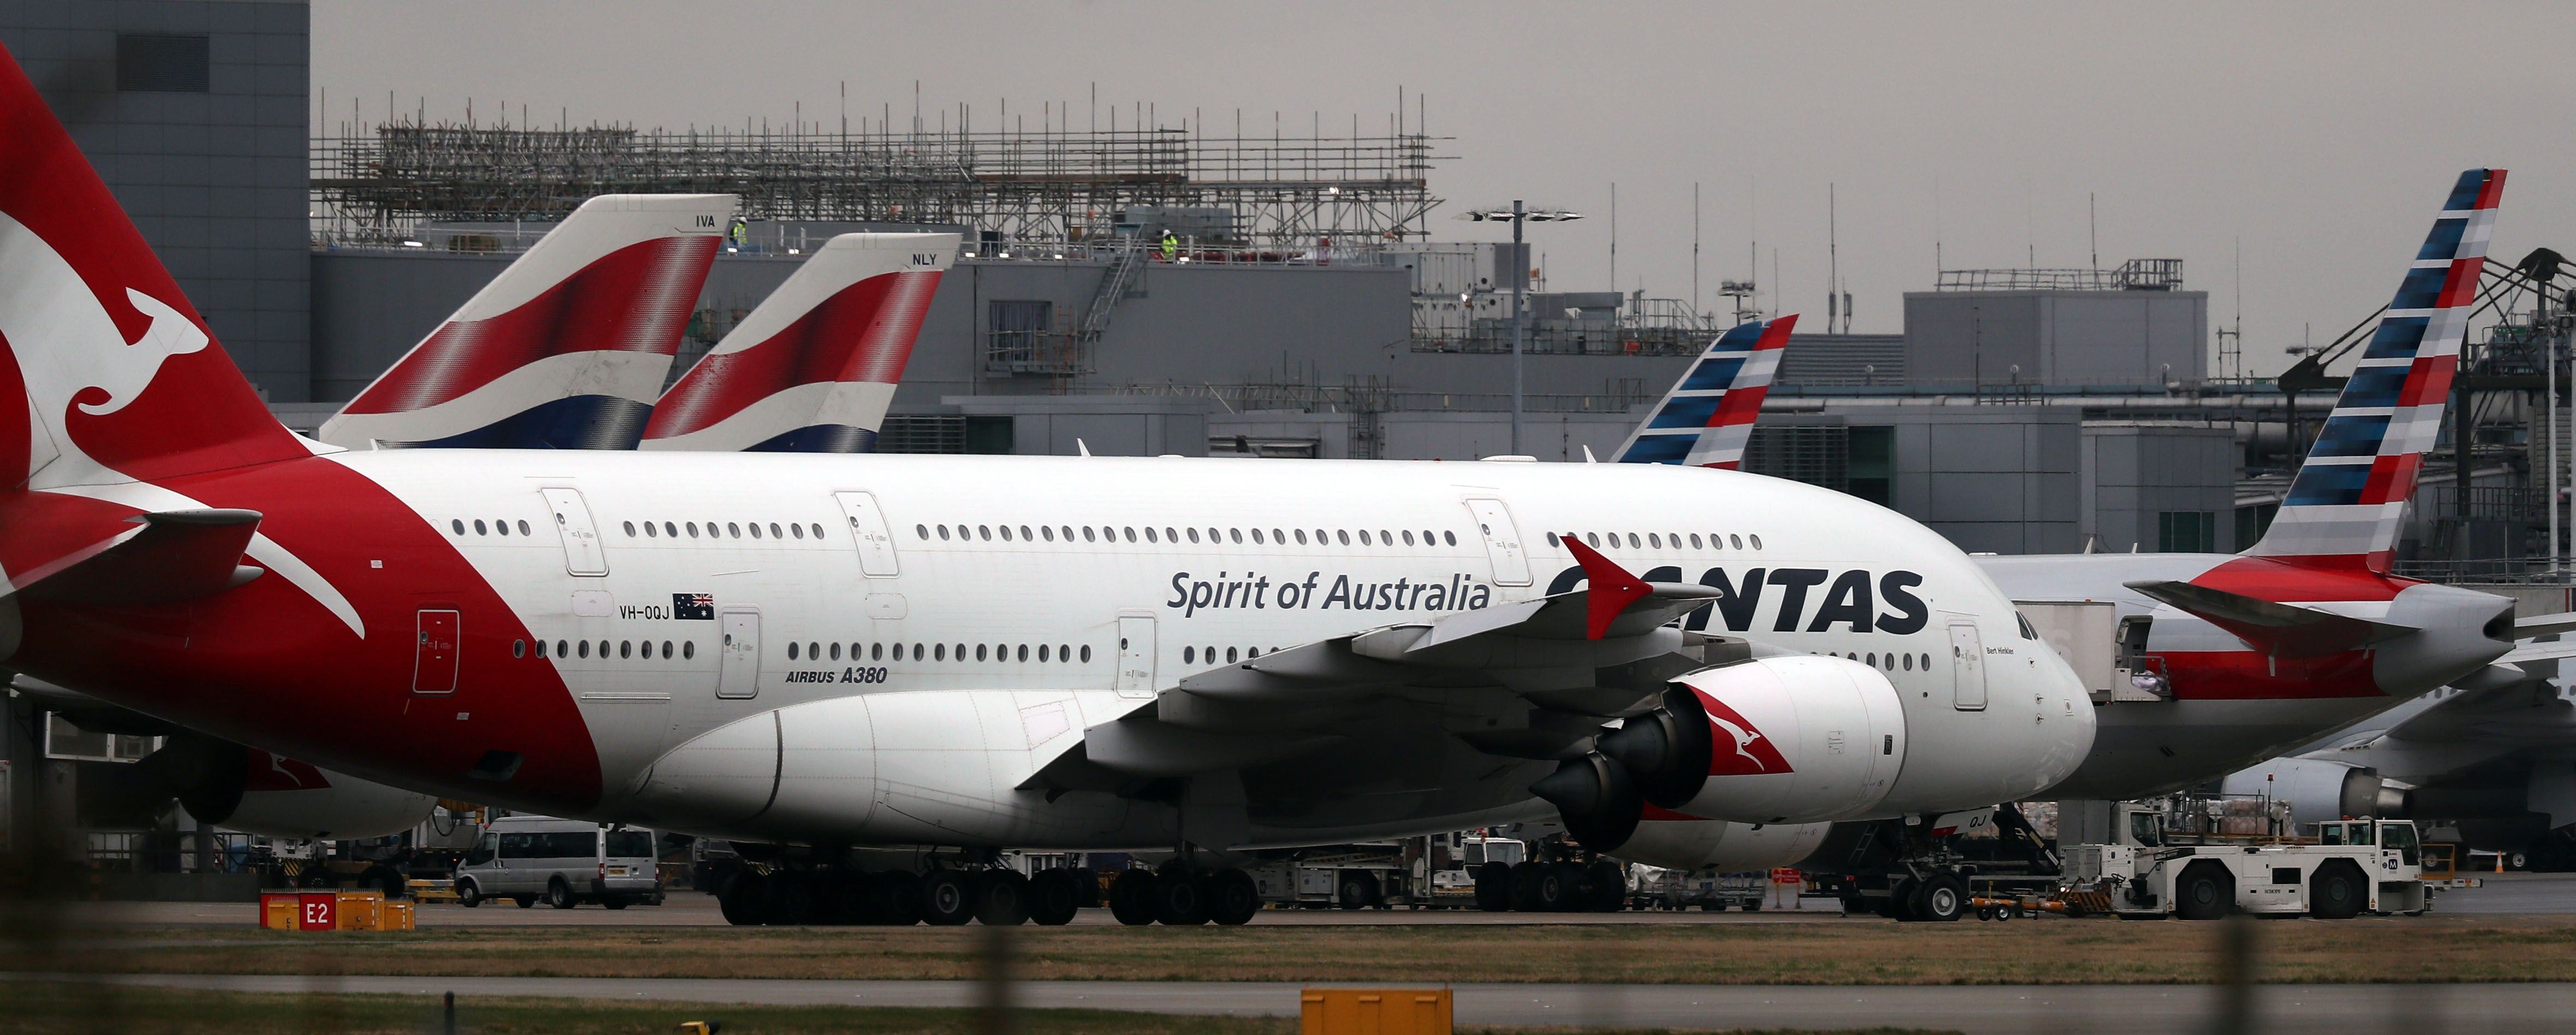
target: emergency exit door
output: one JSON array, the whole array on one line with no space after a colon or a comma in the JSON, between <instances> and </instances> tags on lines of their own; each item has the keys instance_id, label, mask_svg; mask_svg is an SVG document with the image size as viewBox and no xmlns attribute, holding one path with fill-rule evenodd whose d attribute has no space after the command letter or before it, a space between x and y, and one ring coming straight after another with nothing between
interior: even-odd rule
<instances>
[{"instance_id":1,"label":"emergency exit door","mask_svg":"<svg viewBox=\"0 0 2576 1035\"><path fill-rule=\"evenodd\" d=\"M415 669L412 691L419 694L447 694L455 691L459 666L461 621L459 611L452 609L422 609L417 612Z\"/></svg>"},{"instance_id":2,"label":"emergency exit door","mask_svg":"<svg viewBox=\"0 0 2576 1035\"><path fill-rule=\"evenodd\" d=\"M1978 629L1973 620L1960 618L1951 620L1947 626L1953 658L1954 690L1954 707L1959 710L1983 710L1987 703L1986 667L1983 662L1984 654Z\"/></svg>"},{"instance_id":3,"label":"emergency exit door","mask_svg":"<svg viewBox=\"0 0 2576 1035\"><path fill-rule=\"evenodd\" d=\"M541 492L549 508L565 553L568 573L575 576L606 576L608 572L602 541L592 514L580 491L568 488L545 488Z\"/></svg>"},{"instance_id":4,"label":"emergency exit door","mask_svg":"<svg viewBox=\"0 0 2576 1035\"><path fill-rule=\"evenodd\" d=\"M1120 698L1150 698L1156 694L1156 620L1150 615L1127 614L1120 617L1118 623L1118 648L1115 687Z\"/></svg>"},{"instance_id":5,"label":"emergency exit door","mask_svg":"<svg viewBox=\"0 0 2576 1035\"><path fill-rule=\"evenodd\" d=\"M1498 586L1527 586L1532 583L1524 545L1508 510L1501 500L1492 498L1467 498L1465 503L1478 525L1493 571L1492 581Z\"/></svg>"},{"instance_id":6,"label":"emergency exit door","mask_svg":"<svg viewBox=\"0 0 2576 1035\"><path fill-rule=\"evenodd\" d=\"M718 698L747 699L756 697L760 673L760 614L754 608L728 608L719 614L720 644Z\"/></svg>"},{"instance_id":7,"label":"emergency exit door","mask_svg":"<svg viewBox=\"0 0 2576 1035\"><path fill-rule=\"evenodd\" d=\"M894 541L875 497L870 492L854 491L836 494L857 549L864 574L870 577L892 577L898 574Z\"/></svg>"}]
</instances>

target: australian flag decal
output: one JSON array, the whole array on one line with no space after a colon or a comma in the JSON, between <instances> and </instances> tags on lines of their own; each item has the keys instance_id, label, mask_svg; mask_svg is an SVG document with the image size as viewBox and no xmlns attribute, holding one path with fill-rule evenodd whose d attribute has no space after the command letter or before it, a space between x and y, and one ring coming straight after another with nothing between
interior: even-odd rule
<instances>
[{"instance_id":1,"label":"australian flag decal","mask_svg":"<svg viewBox=\"0 0 2576 1035\"><path fill-rule=\"evenodd\" d=\"M715 616L713 594L674 593L673 598L673 619L678 620L714 620Z\"/></svg>"}]
</instances>

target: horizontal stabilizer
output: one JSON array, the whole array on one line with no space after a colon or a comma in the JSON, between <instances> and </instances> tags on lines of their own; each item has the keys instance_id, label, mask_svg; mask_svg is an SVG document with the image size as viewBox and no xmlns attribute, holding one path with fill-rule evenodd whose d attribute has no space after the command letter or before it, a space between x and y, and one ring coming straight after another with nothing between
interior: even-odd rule
<instances>
[{"instance_id":1,"label":"horizontal stabilizer","mask_svg":"<svg viewBox=\"0 0 2576 1035\"><path fill-rule=\"evenodd\" d=\"M2516 639L2526 639L2546 635L2576 632L2576 612L2523 617L2515 621L2514 634Z\"/></svg>"},{"instance_id":2,"label":"horizontal stabilizer","mask_svg":"<svg viewBox=\"0 0 2576 1035\"><path fill-rule=\"evenodd\" d=\"M264 573L262 568L240 564L263 515L256 511L227 509L206 509L142 514L130 520L141 526L105 541L78 560L31 579L18 591L29 597L77 603L109 605L149 605L175 603L202 598L239 586Z\"/></svg>"},{"instance_id":3,"label":"horizontal stabilizer","mask_svg":"<svg viewBox=\"0 0 2576 1035\"><path fill-rule=\"evenodd\" d=\"M2316 657L2355 649L2418 630L2412 627L2345 616L2313 608L2284 604L2184 582L2151 580L2125 583L2126 587L2215 624L2269 654L2282 657Z\"/></svg>"}]
</instances>

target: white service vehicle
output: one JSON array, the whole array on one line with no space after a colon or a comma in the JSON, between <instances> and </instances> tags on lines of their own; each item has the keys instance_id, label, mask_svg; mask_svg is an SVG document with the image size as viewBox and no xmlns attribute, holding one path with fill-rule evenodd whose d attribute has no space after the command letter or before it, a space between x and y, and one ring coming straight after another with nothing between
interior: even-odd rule
<instances>
[{"instance_id":1,"label":"white service vehicle","mask_svg":"<svg viewBox=\"0 0 2576 1035\"><path fill-rule=\"evenodd\" d=\"M459 866L454 883L459 904L471 908L488 899L510 898L524 909L542 901L557 909L572 909L587 900L617 910L639 901L659 903L662 894L652 830L541 816L512 816L493 821Z\"/></svg>"},{"instance_id":2,"label":"white service vehicle","mask_svg":"<svg viewBox=\"0 0 2576 1035\"><path fill-rule=\"evenodd\" d=\"M2317 841L2264 839L2198 844L2166 844L2161 815L2145 805L2119 804L2113 843L2078 845L2066 850L2065 891L2103 893L2115 914L2203 920L2220 918L2233 910L2261 914L2305 914L2321 919L2347 919L2365 912L2419 914L2429 908L2432 889L2422 877L2422 852L2415 827L2410 821L2366 819L2322 822Z\"/></svg>"}]
</instances>

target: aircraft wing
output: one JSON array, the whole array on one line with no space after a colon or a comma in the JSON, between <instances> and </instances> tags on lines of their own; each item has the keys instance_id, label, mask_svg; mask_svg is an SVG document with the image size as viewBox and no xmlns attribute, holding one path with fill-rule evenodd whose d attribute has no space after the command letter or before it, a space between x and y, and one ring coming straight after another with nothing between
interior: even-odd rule
<instances>
[{"instance_id":1,"label":"aircraft wing","mask_svg":"<svg viewBox=\"0 0 2576 1035\"><path fill-rule=\"evenodd\" d=\"M2545 635L2576 632L2576 612L2519 618L2515 624L2515 635L2519 640Z\"/></svg>"},{"instance_id":2,"label":"aircraft wing","mask_svg":"<svg viewBox=\"0 0 2576 1035\"><path fill-rule=\"evenodd\" d=\"M2309 657L2337 653L2417 631L2415 627L2341 615L2314 608L2275 602L2180 581L2143 580L2124 583L2125 587L2213 623L2259 649L2284 657Z\"/></svg>"},{"instance_id":3,"label":"aircraft wing","mask_svg":"<svg viewBox=\"0 0 2576 1035\"><path fill-rule=\"evenodd\" d=\"M1244 771L1248 793L1297 793L1330 798L1375 783L1375 793L1416 796L1455 792L1450 783L1486 782L1496 804L1524 799L1526 783L1550 771L1549 761L1579 754L1610 719L1650 709L1668 679L1719 662L1753 655L1750 643L1682 632L1674 621L1718 595L1697 583L1645 583L1579 542L1567 542L1591 578L1586 588L1437 618L1375 627L1210 668L1182 678L1141 709L1086 730L1082 742L1043 768L1023 786L1053 790L1118 790L1131 793L1152 780L1228 770Z\"/></svg>"}]
</instances>

